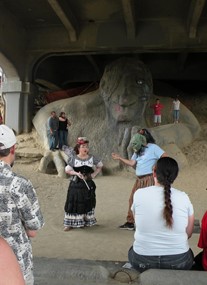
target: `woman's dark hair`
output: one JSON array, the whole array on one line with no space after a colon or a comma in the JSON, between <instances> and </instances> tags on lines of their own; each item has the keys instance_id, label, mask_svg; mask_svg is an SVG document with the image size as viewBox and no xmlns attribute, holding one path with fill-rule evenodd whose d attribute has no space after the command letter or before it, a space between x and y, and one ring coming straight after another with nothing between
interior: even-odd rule
<instances>
[{"instance_id":1,"label":"woman's dark hair","mask_svg":"<svg viewBox=\"0 0 207 285\"><path fill-rule=\"evenodd\" d=\"M82 144L87 144L90 142L87 140L85 140L84 143L77 143L74 148L75 153L78 154L79 154L79 149Z\"/></svg>"},{"instance_id":2,"label":"woman's dark hair","mask_svg":"<svg viewBox=\"0 0 207 285\"><path fill-rule=\"evenodd\" d=\"M147 143L156 143L156 141L155 140L151 134L147 129L143 128L140 130L139 129L139 133L145 136Z\"/></svg>"},{"instance_id":3,"label":"woman's dark hair","mask_svg":"<svg viewBox=\"0 0 207 285\"><path fill-rule=\"evenodd\" d=\"M76 144L74 148L75 153L78 154L79 154L79 150L80 146L79 144Z\"/></svg>"},{"instance_id":4,"label":"woman's dark hair","mask_svg":"<svg viewBox=\"0 0 207 285\"><path fill-rule=\"evenodd\" d=\"M59 118L60 116L61 118L64 113L65 115L65 112L60 112Z\"/></svg>"},{"instance_id":5,"label":"woman's dark hair","mask_svg":"<svg viewBox=\"0 0 207 285\"><path fill-rule=\"evenodd\" d=\"M177 162L172 158L168 157L163 157L158 160L156 165L155 168L156 175L158 183L159 183L164 186L164 202L165 204L163 212L163 216L166 221L166 223L167 227L172 228L173 222L172 213L173 215L173 209L171 201L171 185L174 181L178 175L179 169Z\"/></svg>"}]
</instances>

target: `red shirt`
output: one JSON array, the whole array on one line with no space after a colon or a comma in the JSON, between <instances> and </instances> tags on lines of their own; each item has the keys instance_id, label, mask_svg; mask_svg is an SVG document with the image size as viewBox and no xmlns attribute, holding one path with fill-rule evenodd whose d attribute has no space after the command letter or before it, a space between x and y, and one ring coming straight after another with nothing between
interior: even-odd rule
<instances>
[{"instance_id":1,"label":"red shirt","mask_svg":"<svg viewBox=\"0 0 207 285\"><path fill-rule=\"evenodd\" d=\"M201 226L201 230L199 239L198 243L198 247L203 248L202 261L202 265L205 271L207 271L207 211L206 211L202 219Z\"/></svg>"},{"instance_id":2,"label":"red shirt","mask_svg":"<svg viewBox=\"0 0 207 285\"><path fill-rule=\"evenodd\" d=\"M152 107L154 111L154 115L161 115L161 110L165 107L161 104L160 103L156 104L158 103L154 104L153 103Z\"/></svg>"}]
</instances>

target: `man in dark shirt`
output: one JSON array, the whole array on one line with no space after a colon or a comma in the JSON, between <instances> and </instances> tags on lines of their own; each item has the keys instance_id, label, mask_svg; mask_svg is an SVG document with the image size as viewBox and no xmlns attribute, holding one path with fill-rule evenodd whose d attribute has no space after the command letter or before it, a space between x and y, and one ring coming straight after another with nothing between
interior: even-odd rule
<instances>
[{"instance_id":1,"label":"man in dark shirt","mask_svg":"<svg viewBox=\"0 0 207 285\"><path fill-rule=\"evenodd\" d=\"M53 151L55 150L58 144L58 135L59 121L55 111L52 111L51 114L50 118L48 120L48 131L49 147L52 152Z\"/></svg>"}]
</instances>

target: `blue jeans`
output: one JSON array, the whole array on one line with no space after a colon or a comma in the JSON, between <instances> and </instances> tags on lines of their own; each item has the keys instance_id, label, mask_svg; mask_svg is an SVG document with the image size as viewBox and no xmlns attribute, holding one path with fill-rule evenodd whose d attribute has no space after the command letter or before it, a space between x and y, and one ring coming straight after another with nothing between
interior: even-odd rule
<instances>
[{"instance_id":1,"label":"blue jeans","mask_svg":"<svg viewBox=\"0 0 207 285\"><path fill-rule=\"evenodd\" d=\"M129 261L133 267L134 268L140 272L144 272L146 270L151 268L156 269L164 269L185 270L190 270L192 267L194 259L193 253L191 249L190 249L185 253L173 255L154 256L150 256L140 255L135 252L134 253L133 247L131 247L128 253L128 257Z\"/></svg>"},{"instance_id":2,"label":"blue jeans","mask_svg":"<svg viewBox=\"0 0 207 285\"><path fill-rule=\"evenodd\" d=\"M58 133L57 131L53 131L53 133L52 135L49 131L48 133L49 145L50 150L55 149L57 147L58 143Z\"/></svg>"},{"instance_id":3,"label":"blue jeans","mask_svg":"<svg viewBox=\"0 0 207 285\"><path fill-rule=\"evenodd\" d=\"M175 110L173 111L174 117L174 121L179 121L179 110Z\"/></svg>"},{"instance_id":4,"label":"blue jeans","mask_svg":"<svg viewBox=\"0 0 207 285\"><path fill-rule=\"evenodd\" d=\"M68 131L66 130L59 130L58 134L59 136L59 149L62 149L63 144L64 145L68 146Z\"/></svg>"}]
</instances>

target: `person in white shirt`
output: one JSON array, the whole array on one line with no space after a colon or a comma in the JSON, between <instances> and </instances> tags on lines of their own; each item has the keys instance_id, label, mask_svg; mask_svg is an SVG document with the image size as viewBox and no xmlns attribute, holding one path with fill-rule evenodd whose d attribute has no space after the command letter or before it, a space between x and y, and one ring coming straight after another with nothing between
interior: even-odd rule
<instances>
[{"instance_id":1,"label":"person in white shirt","mask_svg":"<svg viewBox=\"0 0 207 285\"><path fill-rule=\"evenodd\" d=\"M153 167L159 158L167 155L163 149L156 145L155 141L150 132L146 128L141 128L136 135L138 135L145 138L146 145L142 145L138 150L134 150L134 152L130 160L122 157L118 154L112 152L112 159L120 161L126 165L135 168L135 172L137 177L131 192L129 199L129 206L126 221L123 225L119 226L119 229L134 230L134 219L133 214L131 210L131 206L133 202L133 198L134 194L137 190L137 189L144 188L149 186L154 185L154 181L152 171L153 171Z\"/></svg>"},{"instance_id":2,"label":"person in white shirt","mask_svg":"<svg viewBox=\"0 0 207 285\"><path fill-rule=\"evenodd\" d=\"M180 112L180 102L177 96L173 101L173 115L174 123L178 123L179 122Z\"/></svg>"},{"instance_id":3,"label":"person in white shirt","mask_svg":"<svg viewBox=\"0 0 207 285\"><path fill-rule=\"evenodd\" d=\"M156 185L140 189L135 192L132 207L132 211L134 215L136 231L134 237L135 239L133 245L129 250L128 255L129 261L134 268L139 271L142 272L150 268L171 269L189 270L192 267L194 258L191 250L189 246L188 240L192 235L194 224L194 212L192 204L186 193L171 187L171 185L177 177L179 170L177 162L173 158L167 157L163 157L158 160L156 165L153 170L153 175Z\"/></svg>"}]
</instances>

